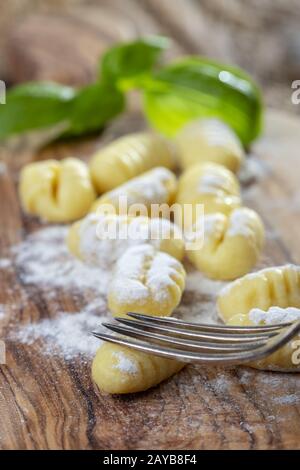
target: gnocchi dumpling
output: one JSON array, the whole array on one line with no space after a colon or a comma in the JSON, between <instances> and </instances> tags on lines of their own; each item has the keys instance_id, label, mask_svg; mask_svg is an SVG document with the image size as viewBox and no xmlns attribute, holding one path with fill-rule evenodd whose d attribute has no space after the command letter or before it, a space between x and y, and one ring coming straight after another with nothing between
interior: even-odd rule
<instances>
[{"instance_id":1,"label":"gnocchi dumpling","mask_svg":"<svg viewBox=\"0 0 300 470\"><path fill-rule=\"evenodd\" d=\"M185 284L185 272L181 263L173 257L167 254L157 250L149 244L144 244L136 247L129 248L119 260L116 265L108 291L108 306L112 314L116 316L125 316L129 312L136 312L156 316L169 316L180 302Z\"/></svg>"},{"instance_id":2,"label":"gnocchi dumpling","mask_svg":"<svg viewBox=\"0 0 300 470\"><path fill-rule=\"evenodd\" d=\"M171 169L174 165L174 160L173 153L169 144L161 137L155 134L149 133L135 133L119 138L104 148L99 150L93 157L90 163L90 169L93 182L97 190L100 194L111 190L131 179L157 166L162 166Z\"/></svg>"},{"instance_id":3,"label":"gnocchi dumpling","mask_svg":"<svg viewBox=\"0 0 300 470\"><path fill-rule=\"evenodd\" d=\"M137 177L132 179L113 190L106 193L95 201L91 209L94 212L112 212L125 214L126 213L133 216L138 215L151 216L151 205L172 204L175 197L177 186L176 176L167 168L157 167ZM145 209L147 213L140 213L144 211Z\"/></svg>"},{"instance_id":4,"label":"gnocchi dumpling","mask_svg":"<svg viewBox=\"0 0 300 470\"><path fill-rule=\"evenodd\" d=\"M240 141L232 129L231 129L222 121L215 119L204 119L190 122L177 134L176 139L179 160L181 167L185 169L198 163L207 162L212 162L220 164L232 171L236 173L245 159L244 151Z\"/></svg>"},{"instance_id":5,"label":"gnocchi dumpling","mask_svg":"<svg viewBox=\"0 0 300 470\"><path fill-rule=\"evenodd\" d=\"M300 309L291 307L285 308L275 307L271 307L266 311L254 308L247 314L234 315L227 323L230 325L247 326L269 325L296 321L300 321ZM290 341L283 347L266 358L258 361L252 362L249 365L256 368L277 371L293 372L300 371L300 341L299 337Z\"/></svg>"},{"instance_id":6,"label":"gnocchi dumpling","mask_svg":"<svg viewBox=\"0 0 300 470\"><path fill-rule=\"evenodd\" d=\"M241 278L236 280L221 290L217 300L219 315L224 322L228 321L236 314L248 315L252 309L259 309L266 312L273 306L284 308L293 307L300 308L300 267L292 264L282 266L278 267L266 268L257 272L249 274Z\"/></svg>"},{"instance_id":7,"label":"gnocchi dumpling","mask_svg":"<svg viewBox=\"0 0 300 470\"><path fill-rule=\"evenodd\" d=\"M158 384L171 376L183 368L186 364L177 361L143 353L123 346L109 343L104 343L98 350L92 365L92 378L102 392L114 394L123 394L144 391Z\"/></svg>"},{"instance_id":8,"label":"gnocchi dumpling","mask_svg":"<svg viewBox=\"0 0 300 470\"><path fill-rule=\"evenodd\" d=\"M239 208L232 211L229 216L219 213L205 215L200 233L197 232L197 222L193 229L190 239L192 242L191 249L187 250L187 256L197 268L211 278L221 280L232 280L249 272L257 262L263 246L264 240L264 229L262 221L256 212L247 208Z\"/></svg>"},{"instance_id":9,"label":"gnocchi dumpling","mask_svg":"<svg viewBox=\"0 0 300 470\"><path fill-rule=\"evenodd\" d=\"M181 230L174 224L166 219L141 217L132 218L134 217L105 214L90 214L80 221L73 224L68 232L67 243L69 249L71 253L86 263L96 265L109 270L124 253L130 247L147 243L151 244L156 249L167 253L179 260L183 259L185 246Z\"/></svg>"},{"instance_id":10,"label":"gnocchi dumpling","mask_svg":"<svg viewBox=\"0 0 300 470\"><path fill-rule=\"evenodd\" d=\"M190 223L195 223L197 216L194 210L197 204L204 204L204 214L220 212L224 214L228 214L234 209L241 205L240 189L238 181L234 174L222 166L214 163L204 163L193 166L185 171L179 180L176 202L182 206L185 206L185 211L189 209L189 213L184 213L185 217L189 217Z\"/></svg>"},{"instance_id":11,"label":"gnocchi dumpling","mask_svg":"<svg viewBox=\"0 0 300 470\"><path fill-rule=\"evenodd\" d=\"M28 164L21 170L19 190L22 206L27 213L38 216L43 219L50 222L69 222L81 218L87 214L96 196L91 180L88 168L83 161L73 158L67 158L61 161L49 160Z\"/></svg>"}]
</instances>

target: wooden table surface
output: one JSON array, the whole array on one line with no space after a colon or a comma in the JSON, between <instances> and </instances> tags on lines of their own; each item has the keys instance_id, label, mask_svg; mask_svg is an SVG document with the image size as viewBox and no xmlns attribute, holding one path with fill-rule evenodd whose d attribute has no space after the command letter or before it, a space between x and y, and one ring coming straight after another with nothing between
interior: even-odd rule
<instances>
[{"instance_id":1,"label":"wooden table surface","mask_svg":"<svg viewBox=\"0 0 300 470\"><path fill-rule=\"evenodd\" d=\"M300 448L300 374L284 374L258 371L244 367L227 369L211 367L188 366L177 375L150 391L128 396L109 396L99 393L93 386L90 375L90 363L79 358L67 362L60 358L43 355L43 345L25 345L10 339L7 343L7 365L0 367L0 449L283 449ZM265 133L252 149L261 170L253 182L244 188L244 199L246 204L256 209L263 217L268 234L264 257L268 264L300 263L299 235L300 231L299 153L300 143L300 121L296 118L275 110L267 112ZM0 173L0 242L1 256L7 256L8 249L23 240L32 231L40 227L37 221L26 217L21 212L16 190L19 167L25 162L41 158L59 158L69 155L89 155L98 145L119 135L143 127L143 120L135 110L119 120L99 139L52 146L38 152L33 150L24 138L17 147L1 146L0 156L6 163L6 170ZM0 269L0 304L9 311L9 316L0 323L0 338L7 338L8 332L20 325L56 315L56 310L78 310L78 300L69 293L58 291L55 306L41 293L23 284L17 269ZM106 21L102 21L103 37L118 35L123 28L128 36L136 34L128 26L136 23L128 21L128 12L123 22L120 12L104 10L112 25L115 13L118 17L118 28L109 29ZM138 30L157 31L160 24L149 11L138 8L134 2L137 9ZM179 31L174 53L190 51L190 44L180 38L180 28L187 30L188 26L183 22L176 28L175 16L170 14L173 33ZM92 51L90 42L84 56L89 56L88 60L80 58L82 70L89 70L98 48ZM25 64L41 46L40 42L28 40L28 47L24 57ZM73 61L72 67L58 70L66 80L73 76L75 83ZM39 54L34 54L36 71L45 70L45 60L38 60ZM68 20L69 28L78 27L80 31L73 42L78 43L82 31L79 24ZM183 300L187 308L194 298L188 291ZM90 31L89 41L94 44L99 35ZM17 50L16 33L12 47L13 52ZM189 33L189 41L196 37ZM64 61L58 58L61 68ZM82 302L86 299L83 291Z\"/></svg>"}]
</instances>

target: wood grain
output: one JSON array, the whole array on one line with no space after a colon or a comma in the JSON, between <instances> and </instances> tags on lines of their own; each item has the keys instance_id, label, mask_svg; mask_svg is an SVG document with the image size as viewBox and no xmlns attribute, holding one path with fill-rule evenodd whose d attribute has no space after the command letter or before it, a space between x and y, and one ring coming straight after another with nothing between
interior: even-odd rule
<instances>
[{"instance_id":1,"label":"wood grain","mask_svg":"<svg viewBox=\"0 0 300 470\"><path fill-rule=\"evenodd\" d=\"M0 449L285 449L300 448L300 375L262 372L242 367L229 369L189 366L174 377L148 392L122 397L104 395L95 390L90 375L90 362L79 358L66 362L62 358L44 356L42 342L29 346L10 340L7 344L7 365L0 368ZM222 30L215 42L206 41L207 30L213 23L203 22L197 2L191 2L183 11L183 0L176 1L184 14L175 16L172 1L102 0L100 9L79 7L64 15L30 17L13 30L9 45L12 80L48 78L76 84L85 83L93 78L98 55L106 45L116 40L130 38L142 33L164 33L175 39L171 55L193 52L204 52L227 58L232 46L224 43ZM300 229L299 159L300 122L286 114L272 111L267 114L265 134L252 150L263 166L262 176L244 189L245 202L262 215L268 229L268 240L262 264L293 262L300 263L299 233ZM22 215L17 195L18 170L25 162L44 158L60 158L70 155L87 158L94 149L122 134L143 128L144 122L135 107L132 112L119 119L98 138L74 143L53 145L37 152L25 137L12 147L0 147L0 158L7 164L7 171L0 174L0 258L8 256L10 248L41 227L38 222ZM0 318L0 338L5 338L18 326L57 316L58 311L79 311L85 304L89 294L69 295L60 288L52 301L37 288L24 285L18 269L14 266L8 270L0 269L0 304L10 314ZM195 298L194 292L186 291L182 301L187 310L196 300L200 305L206 298Z\"/></svg>"},{"instance_id":2,"label":"wood grain","mask_svg":"<svg viewBox=\"0 0 300 470\"><path fill-rule=\"evenodd\" d=\"M257 371L246 368L221 368L188 366L176 376L148 392L122 397L104 395L95 390L90 377L90 362L79 358L66 362L62 358L43 356L43 343L29 346L10 340L7 344L7 365L0 368L0 448L5 449L209 449L284 449L299 448L300 436L300 378L298 374L283 374ZM296 236L300 229L298 212L300 208L290 202L299 200L299 166L297 167L300 123L281 113L270 112L267 119L266 134L255 147L255 152L265 166L261 180L247 187L245 194L248 204L260 211L267 225L269 236L264 256L276 264L300 261L300 251ZM40 227L38 223L22 215L16 193L16 182L19 162L32 158L62 157L68 154L87 155L101 142L93 141L50 147L37 154L23 148L23 152L2 148L2 156L6 155L8 172L1 175L0 184L1 216L1 256L5 256L9 247L19 242L30 232ZM68 295L59 289L53 302L38 289L23 285L17 270L0 270L0 303L10 309L10 317L1 326L0 337L4 337L18 325L54 316L61 310L78 311L88 299L84 296ZM107 141L126 130L138 128L139 118L127 116L117 122L104 136ZM195 301L191 292L186 292L183 302L187 307Z\"/></svg>"}]
</instances>

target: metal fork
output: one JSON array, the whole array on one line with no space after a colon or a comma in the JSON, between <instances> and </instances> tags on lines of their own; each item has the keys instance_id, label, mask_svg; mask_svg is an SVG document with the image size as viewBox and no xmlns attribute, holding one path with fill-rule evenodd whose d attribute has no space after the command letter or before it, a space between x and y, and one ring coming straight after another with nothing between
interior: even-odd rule
<instances>
[{"instance_id":1,"label":"metal fork","mask_svg":"<svg viewBox=\"0 0 300 470\"><path fill-rule=\"evenodd\" d=\"M102 323L106 328L123 336L119 336L97 332L93 332L94 337L113 343L133 348L139 351L185 362L231 365L239 364L262 359L275 352L300 332L300 321L292 323L248 327L238 326L198 324L187 322L171 317L156 317L130 312L127 318L115 318L116 323Z\"/></svg>"}]
</instances>

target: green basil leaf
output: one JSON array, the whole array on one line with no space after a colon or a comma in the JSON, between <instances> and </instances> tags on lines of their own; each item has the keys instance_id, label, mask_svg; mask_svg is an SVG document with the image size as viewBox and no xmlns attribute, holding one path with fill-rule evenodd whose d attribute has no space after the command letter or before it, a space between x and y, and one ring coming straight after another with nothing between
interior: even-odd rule
<instances>
[{"instance_id":1,"label":"green basil leaf","mask_svg":"<svg viewBox=\"0 0 300 470\"><path fill-rule=\"evenodd\" d=\"M104 124L121 112L124 108L124 95L114 87L98 83L86 86L77 91L72 88L49 82L33 82L15 87L9 92L6 98L6 104L0 106L0 140L5 139L13 135L38 129L49 128L60 123L65 123L65 130L62 136L78 136L86 133L90 133L102 128Z\"/></svg>"},{"instance_id":2,"label":"green basil leaf","mask_svg":"<svg viewBox=\"0 0 300 470\"><path fill-rule=\"evenodd\" d=\"M30 82L23 85L17 86L13 88L7 93L6 100L6 104L0 105L0 139L4 139L13 135L27 131L49 127L61 122L67 120L76 93L73 88L49 82Z\"/></svg>"},{"instance_id":3,"label":"green basil leaf","mask_svg":"<svg viewBox=\"0 0 300 470\"><path fill-rule=\"evenodd\" d=\"M123 94L119 90L112 86L105 85L101 83L94 83L94 84L83 87L78 93L73 102L72 108L69 117L70 125L64 135L71 136L78 136L84 134L93 132L100 129L109 121L121 112L123 111L125 104L125 99Z\"/></svg>"},{"instance_id":4,"label":"green basil leaf","mask_svg":"<svg viewBox=\"0 0 300 470\"><path fill-rule=\"evenodd\" d=\"M217 117L229 124L235 131L245 146L246 146L260 134L262 125L262 101L259 89L252 79L244 72L237 68L215 62L205 58L195 57L190 57L174 63L164 68L145 80L143 84L144 92L144 107L146 115L152 125L167 136L174 136L184 124L192 119L208 117Z\"/></svg>"},{"instance_id":5,"label":"green basil leaf","mask_svg":"<svg viewBox=\"0 0 300 470\"><path fill-rule=\"evenodd\" d=\"M103 56L100 63L100 80L106 83L118 83L119 86L121 80L123 84L122 88L128 88L132 86L130 80L137 76L151 71L156 64L162 51L168 47L170 42L167 38L160 36L148 36L131 42L119 44L109 49Z\"/></svg>"}]
</instances>

